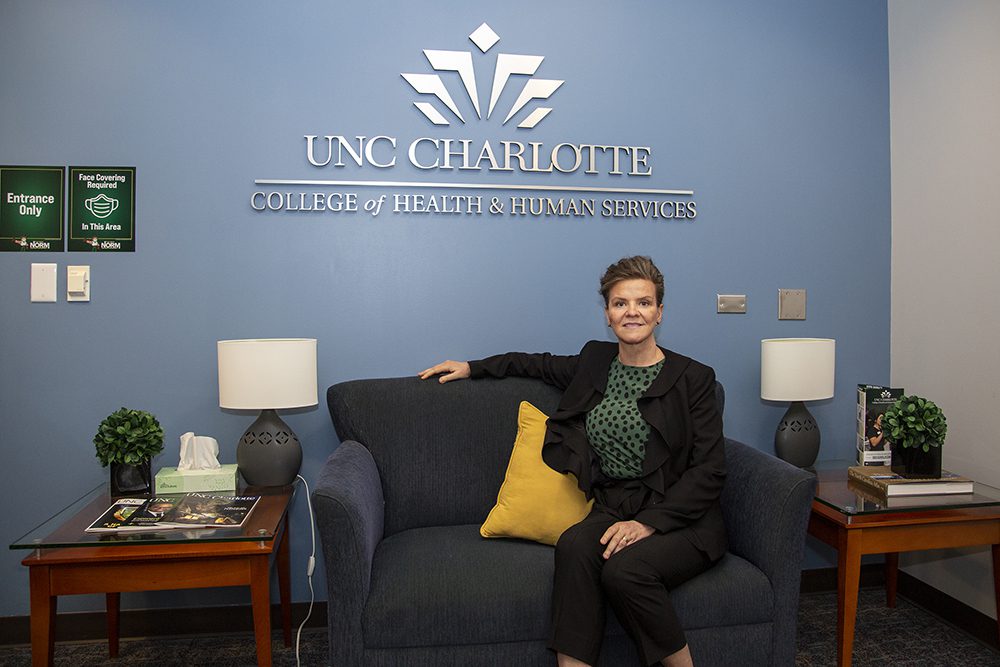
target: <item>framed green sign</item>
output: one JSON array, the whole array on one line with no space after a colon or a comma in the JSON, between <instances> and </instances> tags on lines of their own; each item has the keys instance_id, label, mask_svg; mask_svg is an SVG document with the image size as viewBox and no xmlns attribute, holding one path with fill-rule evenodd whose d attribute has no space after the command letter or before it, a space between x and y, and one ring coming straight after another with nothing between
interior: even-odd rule
<instances>
[{"instance_id":1,"label":"framed green sign","mask_svg":"<svg viewBox=\"0 0 1000 667\"><path fill-rule=\"evenodd\" d=\"M116 252L133 252L135 248L135 167L69 167L69 199L68 250L73 251Z\"/></svg>"},{"instance_id":2,"label":"framed green sign","mask_svg":"<svg viewBox=\"0 0 1000 667\"><path fill-rule=\"evenodd\" d=\"M62 252L64 248L63 228L65 167L10 166L0 166L0 251L35 251Z\"/></svg>"}]
</instances>

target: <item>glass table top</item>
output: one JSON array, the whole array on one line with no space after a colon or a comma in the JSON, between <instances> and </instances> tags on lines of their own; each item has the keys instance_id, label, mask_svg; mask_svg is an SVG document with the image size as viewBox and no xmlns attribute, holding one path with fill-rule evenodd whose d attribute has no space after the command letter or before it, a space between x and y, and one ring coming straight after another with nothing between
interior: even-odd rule
<instances>
[{"instance_id":1,"label":"glass table top","mask_svg":"<svg viewBox=\"0 0 1000 667\"><path fill-rule=\"evenodd\" d=\"M130 546L148 544L175 544L201 542L269 541L273 539L285 514L293 492L293 487L248 487L237 491L241 495L259 495L260 499L242 526L234 528L226 527L169 529L134 532L114 532L92 533L85 530L108 510L114 501L108 494L108 485L104 483L79 498L47 520L10 544L10 549L29 549L109 546ZM180 497L185 494L175 494L171 497Z\"/></svg>"},{"instance_id":2,"label":"glass table top","mask_svg":"<svg viewBox=\"0 0 1000 667\"><path fill-rule=\"evenodd\" d=\"M858 464L852 460L818 461L813 468L817 478L816 500L843 514L852 515L862 515L923 510L983 507L1000 505L1000 489L976 482L973 493L957 494L941 494L884 498L877 492L865 485L848 479L847 467Z\"/></svg>"}]
</instances>

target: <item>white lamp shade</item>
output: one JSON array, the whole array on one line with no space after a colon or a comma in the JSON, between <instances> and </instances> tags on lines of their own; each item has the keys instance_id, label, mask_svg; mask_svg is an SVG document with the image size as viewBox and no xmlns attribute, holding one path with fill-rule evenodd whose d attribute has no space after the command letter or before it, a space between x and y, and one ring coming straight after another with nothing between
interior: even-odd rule
<instances>
[{"instance_id":1,"label":"white lamp shade","mask_svg":"<svg viewBox=\"0 0 1000 667\"><path fill-rule=\"evenodd\" d=\"M761 341L761 399L776 401L802 401L828 399L834 397L835 373L835 340L812 338L786 338L782 339L766 339Z\"/></svg>"},{"instance_id":2,"label":"white lamp shade","mask_svg":"<svg viewBox=\"0 0 1000 667\"><path fill-rule=\"evenodd\" d=\"M218 341L219 406L223 408L260 410L303 407L317 405L317 339L246 339Z\"/></svg>"}]
</instances>

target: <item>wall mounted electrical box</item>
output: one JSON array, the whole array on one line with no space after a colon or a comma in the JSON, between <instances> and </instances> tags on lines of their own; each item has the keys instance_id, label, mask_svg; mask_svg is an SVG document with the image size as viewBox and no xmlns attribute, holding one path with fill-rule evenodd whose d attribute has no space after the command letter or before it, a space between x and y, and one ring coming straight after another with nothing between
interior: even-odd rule
<instances>
[{"instance_id":1,"label":"wall mounted electrical box","mask_svg":"<svg viewBox=\"0 0 1000 667\"><path fill-rule=\"evenodd\" d=\"M78 301L90 301L90 266L67 266L67 301L73 302Z\"/></svg>"}]
</instances>

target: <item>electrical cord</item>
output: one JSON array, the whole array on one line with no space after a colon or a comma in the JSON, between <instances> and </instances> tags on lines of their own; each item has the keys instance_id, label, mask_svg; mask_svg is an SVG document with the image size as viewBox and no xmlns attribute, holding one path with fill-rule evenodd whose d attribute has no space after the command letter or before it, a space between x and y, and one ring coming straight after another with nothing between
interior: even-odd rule
<instances>
[{"instance_id":1,"label":"electrical cord","mask_svg":"<svg viewBox=\"0 0 1000 667\"><path fill-rule=\"evenodd\" d=\"M314 603L314 591L312 578L315 567L316 540L315 539L315 525L308 484L305 479L300 475L296 475L297 479L301 481L305 488L307 505L309 510L309 515L311 534L311 553L308 559L306 572L308 585L310 592L310 601L307 613L305 618L299 626L296 635L295 655L296 659L296 665L300 667L300 642L302 630L311 616Z\"/></svg>"}]
</instances>

